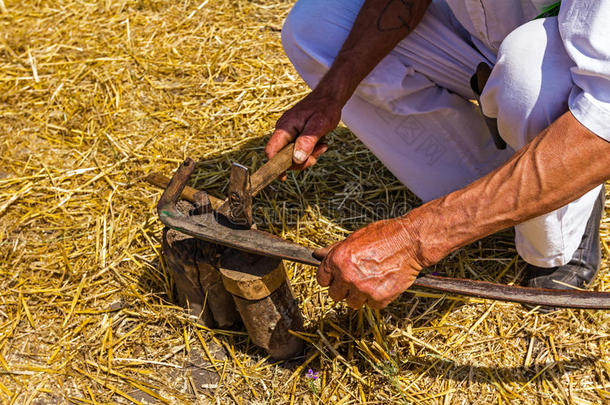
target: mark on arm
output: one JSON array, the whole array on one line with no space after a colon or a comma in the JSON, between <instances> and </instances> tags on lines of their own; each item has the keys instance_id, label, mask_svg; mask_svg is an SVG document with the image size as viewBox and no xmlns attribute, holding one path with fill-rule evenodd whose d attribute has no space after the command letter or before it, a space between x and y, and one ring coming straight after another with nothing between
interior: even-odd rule
<instances>
[{"instance_id":1,"label":"mark on arm","mask_svg":"<svg viewBox=\"0 0 610 405\"><path fill-rule=\"evenodd\" d=\"M377 29L381 32L387 32L405 29L410 30L411 28L410 20L412 19L412 14L413 2L408 0L389 0L384 6L377 21Z\"/></svg>"}]
</instances>

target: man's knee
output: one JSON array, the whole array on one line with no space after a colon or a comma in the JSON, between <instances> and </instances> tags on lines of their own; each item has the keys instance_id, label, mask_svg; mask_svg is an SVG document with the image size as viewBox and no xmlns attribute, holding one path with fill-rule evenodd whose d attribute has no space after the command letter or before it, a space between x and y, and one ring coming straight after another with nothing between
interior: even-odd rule
<instances>
[{"instance_id":1,"label":"man's knee","mask_svg":"<svg viewBox=\"0 0 610 405\"><path fill-rule=\"evenodd\" d=\"M308 40L307 29L307 25L311 24L310 18L313 17L307 11L303 1L299 1L293 7L284 22L281 33L281 38L283 47L289 58L292 60L292 55L296 49L306 49L310 47L306 42Z\"/></svg>"},{"instance_id":2,"label":"man's knee","mask_svg":"<svg viewBox=\"0 0 610 405\"><path fill-rule=\"evenodd\" d=\"M486 115L497 118L500 134L513 149L518 150L549 125L568 108L567 103L572 84L569 69L573 64L565 51L558 31L556 18L548 18L529 22L513 31L504 39L499 50L498 59L481 98L482 107Z\"/></svg>"},{"instance_id":3,"label":"man's knee","mask_svg":"<svg viewBox=\"0 0 610 405\"><path fill-rule=\"evenodd\" d=\"M300 0L295 4L285 21L282 31L282 44L286 54L299 73L310 86L314 86L332 63L348 34L358 11L358 2L338 0Z\"/></svg>"}]
</instances>

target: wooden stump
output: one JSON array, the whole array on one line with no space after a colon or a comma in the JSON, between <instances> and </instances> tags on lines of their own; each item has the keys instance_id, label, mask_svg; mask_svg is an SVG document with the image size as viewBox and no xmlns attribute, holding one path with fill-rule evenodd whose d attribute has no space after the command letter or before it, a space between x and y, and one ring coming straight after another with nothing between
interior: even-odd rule
<instances>
[{"instance_id":1,"label":"wooden stump","mask_svg":"<svg viewBox=\"0 0 610 405\"><path fill-rule=\"evenodd\" d=\"M288 330L299 331L303 329L303 320L286 275L282 260L254 255L232 249L228 249L223 252L220 263L220 270L225 287L233 296L235 303L250 337L256 345L263 348L275 359L290 359L300 354L303 350L304 342Z\"/></svg>"},{"instance_id":2,"label":"wooden stump","mask_svg":"<svg viewBox=\"0 0 610 405\"><path fill-rule=\"evenodd\" d=\"M303 319L294 297L281 260L247 253L203 241L167 228L163 230L162 249L176 286L178 303L187 308L207 326L223 328L233 327L242 320L253 343L264 349L275 359L290 359L303 352L304 342L289 332L303 330ZM193 212L194 206L184 201L180 201L177 208L186 215ZM198 220L196 214L192 220Z\"/></svg>"},{"instance_id":3,"label":"wooden stump","mask_svg":"<svg viewBox=\"0 0 610 405\"><path fill-rule=\"evenodd\" d=\"M165 228L163 232L162 249L176 286L178 303L184 307L188 307L192 315L200 316L203 323L207 326L223 328L230 328L239 322L239 316L231 295L224 288L217 266L219 258L225 248L220 246L197 239L177 231ZM179 205L180 210L187 213L192 206L181 201Z\"/></svg>"}]
</instances>

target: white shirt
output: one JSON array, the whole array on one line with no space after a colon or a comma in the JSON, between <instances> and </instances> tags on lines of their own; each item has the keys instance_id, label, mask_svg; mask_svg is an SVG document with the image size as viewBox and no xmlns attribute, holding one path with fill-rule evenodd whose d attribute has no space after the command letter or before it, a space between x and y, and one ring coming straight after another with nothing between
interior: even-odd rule
<instances>
[{"instance_id":1,"label":"white shirt","mask_svg":"<svg viewBox=\"0 0 610 405\"><path fill-rule=\"evenodd\" d=\"M558 18L559 31L567 53L574 63L571 72L574 85L570 95L568 104L571 112L584 126L604 139L610 141L610 0L563 0ZM503 39L514 29L538 16L545 7L555 2L551 0L446 0L458 20L472 36L475 44L487 57L493 61Z\"/></svg>"}]
</instances>

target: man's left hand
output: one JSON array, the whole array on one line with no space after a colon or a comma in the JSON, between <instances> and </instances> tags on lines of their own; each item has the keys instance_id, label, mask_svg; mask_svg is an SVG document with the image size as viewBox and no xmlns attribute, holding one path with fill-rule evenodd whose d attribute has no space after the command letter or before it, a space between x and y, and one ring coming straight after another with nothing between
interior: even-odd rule
<instances>
[{"instance_id":1,"label":"man's left hand","mask_svg":"<svg viewBox=\"0 0 610 405\"><path fill-rule=\"evenodd\" d=\"M377 222L360 229L341 242L332 246L318 269L317 278L320 286L329 286L329 295L336 301L345 300L350 307L357 309L365 304L378 310L385 307L412 284L422 267L422 261L418 254L421 243L414 234L411 223L403 218L397 218Z\"/></svg>"}]
</instances>

